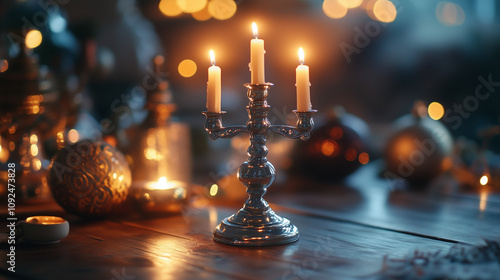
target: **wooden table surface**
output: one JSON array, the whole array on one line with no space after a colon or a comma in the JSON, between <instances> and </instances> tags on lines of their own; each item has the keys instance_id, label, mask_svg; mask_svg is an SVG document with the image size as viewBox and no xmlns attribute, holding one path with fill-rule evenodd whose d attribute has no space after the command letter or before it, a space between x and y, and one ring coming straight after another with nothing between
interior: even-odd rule
<instances>
[{"instance_id":1,"label":"wooden table surface","mask_svg":"<svg viewBox=\"0 0 500 280\"><path fill-rule=\"evenodd\" d=\"M16 273L8 272L4 252L0 257L0 277L14 279L156 279L383 279L381 272L385 258L403 258L417 250L424 252L445 251L458 244L466 247L478 244L485 238L500 238L500 195L492 193L484 194L472 192L448 191L445 182L441 187L424 192L394 191L384 178L378 176L379 164L373 163L361 168L343 184L329 187L320 191L311 191L315 186L311 183L307 192L292 192L283 187L270 188L270 195L266 197L275 211L291 220L300 230L300 240L294 244L257 248L243 248L219 244L212 241L212 231L221 219L237 211L240 206L214 205L188 208L182 215L145 219L140 217L114 218L97 221L84 221L65 213L57 207L24 210L18 217L23 218L35 214L48 214L61 216L69 220L71 228L69 236L56 245L34 245L19 243L16 249ZM291 185L309 183L294 181ZM2 249L7 249L6 244L2 244ZM1 218L5 221L5 214Z\"/></svg>"}]
</instances>

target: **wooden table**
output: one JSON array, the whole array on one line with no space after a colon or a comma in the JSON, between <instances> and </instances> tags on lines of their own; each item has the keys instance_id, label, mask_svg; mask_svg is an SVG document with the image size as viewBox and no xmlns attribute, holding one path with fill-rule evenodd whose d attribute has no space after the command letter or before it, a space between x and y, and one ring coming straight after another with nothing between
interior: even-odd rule
<instances>
[{"instance_id":1,"label":"wooden table","mask_svg":"<svg viewBox=\"0 0 500 280\"><path fill-rule=\"evenodd\" d=\"M293 193L282 187L271 187L268 199L275 211L291 220L299 229L301 235L299 241L293 244L260 248L242 248L219 244L212 241L212 231L221 219L235 212L240 206L211 205L203 207L190 207L181 215L159 218L146 219L139 217L116 218L97 221L84 221L64 213L58 208L32 209L19 215L20 219L35 214L49 214L61 216L69 220L71 227L69 236L58 244L41 246L19 243L16 250L16 270L14 274L6 270L5 253L2 249L0 277L17 277L21 279L199 279L360 279L385 278L381 274L385 257L394 258L403 258L415 250L426 252L446 250L455 245L471 246L481 242L482 238L498 238L500 234L500 196L496 194L465 193L457 191L446 191L444 184L440 189L423 192L393 191L385 179L378 176L379 164L374 163L363 167L343 185L330 186L328 190Z\"/></svg>"}]
</instances>

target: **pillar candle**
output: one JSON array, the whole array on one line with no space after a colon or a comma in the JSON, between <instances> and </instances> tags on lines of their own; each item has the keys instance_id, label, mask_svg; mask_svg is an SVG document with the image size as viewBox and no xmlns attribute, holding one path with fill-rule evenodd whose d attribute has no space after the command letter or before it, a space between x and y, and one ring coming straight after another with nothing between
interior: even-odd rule
<instances>
[{"instance_id":1,"label":"pillar candle","mask_svg":"<svg viewBox=\"0 0 500 280\"><path fill-rule=\"evenodd\" d=\"M208 72L207 95L207 112L221 112L221 68L215 65L215 57L214 52L210 49L210 54L211 62L212 66L209 67Z\"/></svg>"},{"instance_id":2,"label":"pillar candle","mask_svg":"<svg viewBox=\"0 0 500 280\"><path fill-rule=\"evenodd\" d=\"M264 47L264 42L262 39L258 39L258 31L257 26L254 21L252 24L254 39L251 40L251 59L250 63L251 79L251 84L261 84L265 83L264 57L265 52Z\"/></svg>"},{"instance_id":3,"label":"pillar candle","mask_svg":"<svg viewBox=\"0 0 500 280\"><path fill-rule=\"evenodd\" d=\"M312 108L310 100L310 90L309 71L309 67L306 65L304 65L304 53L302 48L299 48L299 55L300 65L296 69L296 80L297 102L297 111L308 111Z\"/></svg>"}]
</instances>

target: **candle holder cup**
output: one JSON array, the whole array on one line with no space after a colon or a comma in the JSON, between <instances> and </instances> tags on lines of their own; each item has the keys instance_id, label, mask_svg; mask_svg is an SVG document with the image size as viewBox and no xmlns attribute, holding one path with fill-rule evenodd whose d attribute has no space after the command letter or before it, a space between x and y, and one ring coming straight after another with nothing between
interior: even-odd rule
<instances>
[{"instance_id":1,"label":"candle holder cup","mask_svg":"<svg viewBox=\"0 0 500 280\"><path fill-rule=\"evenodd\" d=\"M273 182L276 176L275 168L267 159L266 134L271 131L288 138L299 138L303 140L307 140L314 125L312 116L317 110L303 111L294 111L298 118L296 126L278 125L272 125L267 117L270 107L267 102L268 89L272 86L271 82L262 84L245 84L249 101L247 108L249 118L245 126L237 126L223 127L222 117L225 112L202 112L206 117L205 128L211 140L222 138L227 139L241 133L249 133L251 144L247 150L248 160L241 165L238 171L239 181L247 187L248 198L241 209L235 214L223 220L215 229L213 236L214 241L226 244L240 246L262 246L286 244L299 240L299 233L297 227L290 223L288 219L278 216L263 198L268 188Z\"/></svg>"}]
</instances>

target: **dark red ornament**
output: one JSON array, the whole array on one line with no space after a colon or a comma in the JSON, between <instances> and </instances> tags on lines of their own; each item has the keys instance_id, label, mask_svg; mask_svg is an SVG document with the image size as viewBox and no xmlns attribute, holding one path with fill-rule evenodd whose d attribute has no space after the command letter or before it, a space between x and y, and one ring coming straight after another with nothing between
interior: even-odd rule
<instances>
[{"instance_id":1,"label":"dark red ornament","mask_svg":"<svg viewBox=\"0 0 500 280\"><path fill-rule=\"evenodd\" d=\"M338 107L332 110L327 122L313 131L309 140L304 142L298 142L292 160L291 174L300 174L317 181L329 183L341 180L353 172L362 165L369 162L368 146L366 140L369 134L369 129L365 122L353 115L346 113L343 108Z\"/></svg>"}]
</instances>

